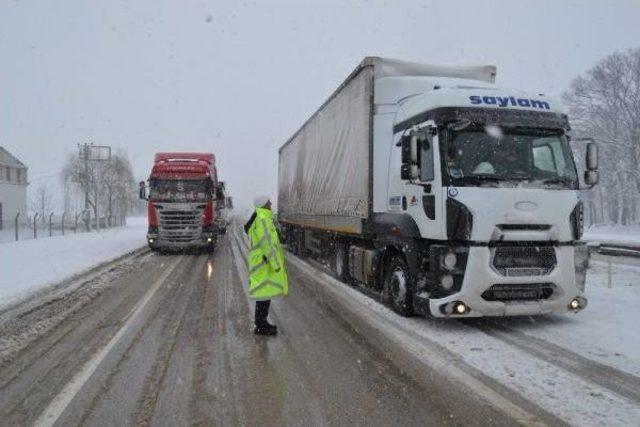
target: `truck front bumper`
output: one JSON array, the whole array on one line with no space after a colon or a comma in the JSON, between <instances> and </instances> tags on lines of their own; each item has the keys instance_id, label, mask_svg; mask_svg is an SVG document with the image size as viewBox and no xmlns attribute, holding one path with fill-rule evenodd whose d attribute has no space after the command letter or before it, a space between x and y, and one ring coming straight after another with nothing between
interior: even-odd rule
<instances>
[{"instance_id":1,"label":"truck front bumper","mask_svg":"<svg viewBox=\"0 0 640 427\"><path fill-rule=\"evenodd\" d=\"M502 275L492 267L492 248L484 246L474 246L469 249L467 263L461 287L459 291L446 297L428 300L430 312L435 317L468 317L532 315L550 313L578 312L587 306L587 300L584 295L584 276L586 269L586 263L578 263L575 258L585 256L582 249L568 245L554 247L556 256L556 265L548 274L520 276ZM539 292L543 288L545 293L544 297L536 298L526 292ZM584 266L585 271L577 271L576 265ZM514 292L520 292L521 298L514 298ZM545 292L551 292L550 296Z\"/></svg>"},{"instance_id":2,"label":"truck front bumper","mask_svg":"<svg viewBox=\"0 0 640 427\"><path fill-rule=\"evenodd\" d=\"M213 248L217 242L217 232L204 232L197 237L186 240L187 239L182 239L178 240L164 237L160 234L147 233L147 241L150 248L153 249L182 250L193 248Z\"/></svg>"}]
</instances>

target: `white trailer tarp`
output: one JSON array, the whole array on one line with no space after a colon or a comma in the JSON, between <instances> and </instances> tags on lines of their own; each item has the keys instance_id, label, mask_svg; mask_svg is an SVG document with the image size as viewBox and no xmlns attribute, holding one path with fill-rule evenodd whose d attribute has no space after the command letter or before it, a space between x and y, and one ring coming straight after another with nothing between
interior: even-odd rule
<instances>
[{"instance_id":1,"label":"white trailer tarp","mask_svg":"<svg viewBox=\"0 0 640 427\"><path fill-rule=\"evenodd\" d=\"M307 216L346 216L366 219L369 211L369 164L370 114L373 79L373 67L365 67L319 110L281 150L279 160L279 187L278 210L284 217L292 219Z\"/></svg>"}]
</instances>

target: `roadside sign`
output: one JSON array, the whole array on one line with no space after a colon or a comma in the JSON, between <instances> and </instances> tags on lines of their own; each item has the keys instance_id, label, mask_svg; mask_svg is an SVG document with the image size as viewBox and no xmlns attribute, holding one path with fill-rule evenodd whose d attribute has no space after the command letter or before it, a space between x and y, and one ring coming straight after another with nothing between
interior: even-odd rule
<instances>
[{"instance_id":1,"label":"roadside sign","mask_svg":"<svg viewBox=\"0 0 640 427\"><path fill-rule=\"evenodd\" d=\"M95 161L106 161L110 160L111 156L111 146L101 146L84 144L80 146L80 158L84 160Z\"/></svg>"}]
</instances>

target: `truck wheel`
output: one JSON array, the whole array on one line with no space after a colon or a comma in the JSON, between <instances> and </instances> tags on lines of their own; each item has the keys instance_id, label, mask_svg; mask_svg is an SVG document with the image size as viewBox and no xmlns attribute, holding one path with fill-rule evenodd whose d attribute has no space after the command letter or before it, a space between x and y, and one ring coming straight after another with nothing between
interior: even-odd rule
<instances>
[{"instance_id":1,"label":"truck wheel","mask_svg":"<svg viewBox=\"0 0 640 427\"><path fill-rule=\"evenodd\" d=\"M335 245L333 253L333 257L331 260L331 267L334 275L338 280L345 281L348 279L348 266L345 246L339 243Z\"/></svg>"},{"instance_id":2,"label":"truck wheel","mask_svg":"<svg viewBox=\"0 0 640 427\"><path fill-rule=\"evenodd\" d=\"M412 288L410 281L408 268L405 261L399 256L394 256L386 267L383 285L383 302L391 308L397 313L405 317L409 317L413 315L413 299Z\"/></svg>"},{"instance_id":3,"label":"truck wheel","mask_svg":"<svg viewBox=\"0 0 640 427\"><path fill-rule=\"evenodd\" d=\"M294 251L295 255L299 257L304 258L306 254L305 252L304 243L304 239L303 234L300 233L295 236L294 247Z\"/></svg>"}]
</instances>

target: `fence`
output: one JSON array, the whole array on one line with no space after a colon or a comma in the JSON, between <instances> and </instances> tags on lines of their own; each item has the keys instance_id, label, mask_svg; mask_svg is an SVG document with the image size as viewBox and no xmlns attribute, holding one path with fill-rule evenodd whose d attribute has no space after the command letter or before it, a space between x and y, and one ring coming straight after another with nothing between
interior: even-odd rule
<instances>
[{"instance_id":1,"label":"fence","mask_svg":"<svg viewBox=\"0 0 640 427\"><path fill-rule=\"evenodd\" d=\"M90 210L73 213L67 213L57 214L53 212L44 215L37 213L30 215L25 215L18 213L13 219L11 224L5 223L0 238L1 242L35 239L82 232L99 231L104 229L122 226L126 225L126 221L125 216L116 215L104 216L97 218L93 217Z\"/></svg>"}]
</instances>

